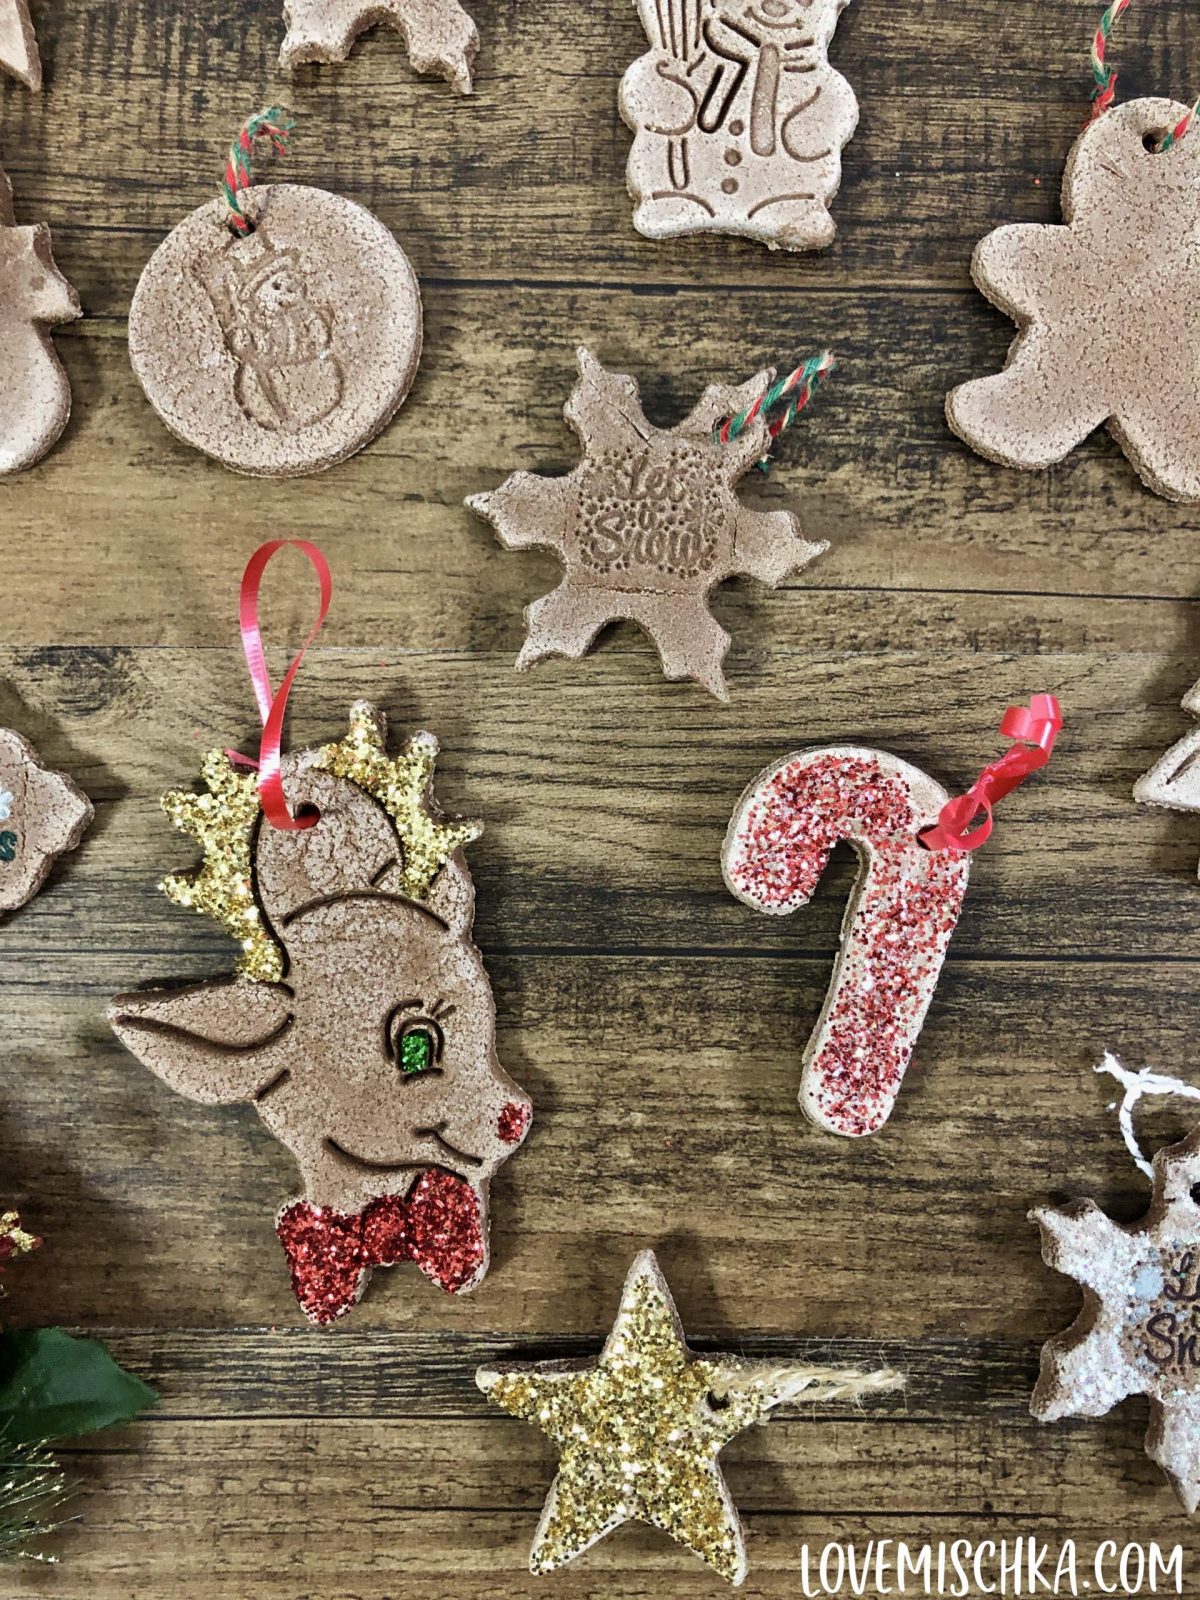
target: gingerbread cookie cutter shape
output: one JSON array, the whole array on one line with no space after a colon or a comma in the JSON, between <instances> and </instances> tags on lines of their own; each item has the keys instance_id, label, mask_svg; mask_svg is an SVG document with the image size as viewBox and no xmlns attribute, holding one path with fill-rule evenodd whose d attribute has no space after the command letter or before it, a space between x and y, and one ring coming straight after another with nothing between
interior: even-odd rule
<instances>
[{"instance_id":1,"label":"gingerbread cookie cutter shape","mask_svg":"<svg viewBox=\"0 0 1200 1600\"><path fill-rule=\"evenodd\" d=\"M596 1362L523 1364L478 1370L476 1383L501 1409L539 1428L559 1445L562 1457L532 1545L530 1568L537 1575L562 1567L629 1520L662 1529L737 1587L747 1575L744 1531L717 1460L721 1448L749 1426L765 1422L776 1407L787 1402L860 1404L866 1396L903 1388L903 1378L886 1368L872 1372L807 1365L765 1365L726 1355L698 1356L690 1350L671 1293L652 1251L638 1255L626 1280L616 1321Z\"/></svg>"},{"instance_id":2,"label":"gingerbread cookie cutter shape","mask_svg":"<svg viewBox=\"0 0 1200 1600\"><path fill-rule=\"evenodd\" d=\"M290 72L305 63L329 63L346 60L358 35L379 23L389 23L400 32L415 72L445 77L462 95L471 93L473 64L480 44L476 25L456 0L284 0L284 19L288 30L281 52L281 65Z\"/></svg>"},{"instance_id":3,"label":"gingerbread cookie cutter shape","mask_svg":"<svg viewBox=\"0 0 1200 1600\"><path fill-rule=\"evenodd\" d=\"M794 754L768 768L747 788L733 814L721 859L726 884L740 901L772 916L785 916L808 904L836 844L848 841L859 856L860 870L842 926L840 948L826 999L803 1058L799 1104L818 1127L849 1138L873 1134L887 1124L932 1000L966 894L972 853L991 835L992 805L1047 762L1063 721L1053 696L1035 696L1030 708L1010 708L1001 725L1002 735L1020 742L984 772L966 796L953 800L935 780L908 762L876 749L850 745L822 747Z\"/></svg>"},{"instance_id":4,"label":"gingerbread cookie cutter shape","mask_svg":"<svg viewBox=\"0 0 1200 1600\"><path fill-rule=\"evenodd\" d=\"M1200 1365L1197 1361L1197 1308L1200 1304L1200 1210L1193 1193L1200 1184L1200 1128L1180 1143L1157 1152L1151 1164L1143 1159L1131 1130L1132 1109L1143 1094L1182 1094L1197 1099L1196 1089L1147 1071L1135 1075L1109 1055L1098 1069L1120 1079L1126 1091L1121 1110L1127 1145L1154 1186L1149 1208L1139 1223L1114 1223L1093 1201L1082 1201L1064 1209L1038 1208L1029 1217L1040 1226L1045 1263L1082 1285L1085 1305L1075 1323L1043 1346L1040 1377L1030 1406L1035 1419L1047 1424L1068 1417L1101 1417L1130 1395L1147 1395L1151 1409L1145 1452L1167 1474L1189 1515L1200 1505Z\"/></svg>"},{"instance_id":5,"label":"gingerbread cookie cutter shape","mask_svg":"<svg viewBox=\"0 0 1200 1600\"><path fill-rule=\"evenodd\" d=\"M170 900L216 918L242 947L237 976L194 987L123 995L110 1006L110 1024L129 1050L173 1089L203 1104L250 1103L300 1168L303 1192L283 1206L275 1220L298 1300L311 1322L325 1325L346 1314L361 1297L373 1268L411 1262L448 1294L477 1287L489 1267L489 1181L529 1132L532 1105L501 1068L495 1045L495 1010L489 978L473 940L474 892L463 849L482 829L445 818L431 795L437 740L422 732L391 757L382 715L364 701L351 707L349 733L331 745L280 756L273 744L283 712L271 697L259 770L246 771L219 750L203 762L205 793L170 793L163 803L169 817L204 847L204 865L162 885ZM259 552L258 576L278 543Z\"/></svg>"},{"instance_id":6,"label":"gingerbread cookie cutter shape","mask_svg":"<svg viewBox=\"0 0 1200 1600\"><path fill-rule=\"evenodd\" d=\"M366 209L343 196L308 186L277 184L250 187L253 139L265 134L282 150L290 125L276 107L249 120L232 149L224 197L195 210L161 243L142 275L129 314L131 364L151 404L174 435L238 473L267 477L299 476L321 471L353 455L378 435L404 402L417 372L422 348L422 310L419 286L411 265L389 230Z\"/></svg>"},{"instance_id":7,"label":"gingerbread cookie cutter shape","mask_svg":"<svg viewBox=\"0 0 1200 1600\"><path fill-rule=\"evenodd\" d=\"M42 88L42 68L36 36L28 8L28 0L0 0L0 70L9 73L35 92Z\"/></svg>"},{"instance_id":8,"label":"gingerbread cookie cutter shape","mask_svg":"<svg viewBox=\"0 0 1200 1600\"><path fill-rule=\"evenodd\" d=\"M551 548L561 557L566 575L558 588L526 609L527 638L515 664L519 671L553 655L580 660L609 621L634 620L654 642L668 679L693 679L722 700L729 698L722 667L731 640L706 607L710 590L735 574L748 574L773 587L828 549L801 537L798 519L789 512L755 513L741 504L735 486L769 450L773 434L802 402L793 388L776 423L764 401L780 388L770 370L740 387L712 385L688 419L673 429L659 429L644 418L635 379L608 371L583 348L578 353L580 377L563 413L584 447L583 461L568 476L554 480L518 471L496 491L467 499L468 506L492 525L506 549Z\"/></svg>"},{"instance_id":9,"label":"gingerbread cookie cutter shape","mask_svg":"<svg viewBox=\"0 0 1200 1600\"><path fill-rule=\"evenodd\" d=\"M1163 135L1189 116L1188 107L1167 99L1140 99L1116 107L1092 122L1078 139L1067 162L1063 191L1063 225L1020 224L999 228L978 244L971 267L976 284L1020 329L1002 373L962 384L947 396L950 427L979 454L1004 465L1036 471L1058 462L1104 423L1146 485L1170 501L1200 501L1200 422L1192 405L1200 339L1192 310L1197 282L1193 240L1200 223L1200 140L1191 136L1159 149Z\"/></svg>"},{"instance_id":10,"label":"gingerbread cookie cutter shape","mask_svg":"<svg viewBox=\"0 0 1200 1600\"><path fill-rule=\"evenodd\" d=\"M829 65L828 48L846 0L638 0L638 9L652 49L629 68L620 87L620 112L635 137L626 172L637 232L654 240L711 232L745 236L777 249L804 251L827 247L836 232L829 208L841 179L841 152L856 130L859 108L851 85Z\"/></svg>"},{"instance_id":11,"label":"gingerbread cookie cutter shape","mask_svg":"<svg viewBox=\"0 0 1200 1600\"><path fill-rule=\"evenodd\" d=\"M32 745L13 730L0 729L0 913L10 912L26 904L39 891L59 856L77 847L95 815L91 803L69 776L47 769Z\"/></svg>"},{"instance_id":12,"label":"gingerbread cookie cutter shape","mask_svg":"<svg viewBox=\"0 0 1200 1600\"><path fill-rule=\"evenodd\" d=\"M81 317L79 297L54 264L49 229L44 225L16 226L11 182L0 168L0 476L27 468L42 458L59 439L72 413L70 383L54 348L48 329Z\"/></svg>"},{"instance_id":13,"label":"gingerbread cookie cutter shape","mask_svg":"<svg viewBox=\"0 0 1200 1600\"><path fill-rule=\"evenodd\" d=\"M1134 786L1134 799L1141 804L1182 811L1200 811L1200 727L1192 730L1176 743ZM1183 709L1200 719L1200 683L1196 683L1182 700Z\"/></svg>"}]
</instances>

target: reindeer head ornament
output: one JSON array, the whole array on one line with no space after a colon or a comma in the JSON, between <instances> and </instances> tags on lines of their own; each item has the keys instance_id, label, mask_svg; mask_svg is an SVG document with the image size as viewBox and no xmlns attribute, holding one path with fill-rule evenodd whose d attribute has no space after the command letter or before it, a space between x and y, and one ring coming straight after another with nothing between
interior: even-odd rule
<instances>
[{"instance_id":1,"label":"reindeer head ornament","mask_svg":"<svg viewBox=\"0 0 1200 1600\"><path fill-rule=\"evenodd\" d=\"M238 976L193 988L126 995L114 1001L109 1018L122 1043L174 1089L201 1103L250 1102L300 1167L304 1193L281 1210L277 1223L302 1308L315 1323L329 1323L354 1306L374 1267L412 1260L448 1293L471 1290L487 1272L489 1180L527 1134L532 1105L504 1073L495 1054L495 1010L488 976L471 938L475 895L461 848L479 835L478 826L445 820L430 795L437 741L420 733L397 759L387 757L385 719L361 701L352 708L350 735L339 743L283 758L284 793L293 812L312 807L319 820L304 832L283 832L262 817L254 773L244 775L221 753L204 763L208 794L168 794L163 807L206 851L203 868L163 884L169 898L217 917L243 946Z\"/></svg>"}]
</instances>

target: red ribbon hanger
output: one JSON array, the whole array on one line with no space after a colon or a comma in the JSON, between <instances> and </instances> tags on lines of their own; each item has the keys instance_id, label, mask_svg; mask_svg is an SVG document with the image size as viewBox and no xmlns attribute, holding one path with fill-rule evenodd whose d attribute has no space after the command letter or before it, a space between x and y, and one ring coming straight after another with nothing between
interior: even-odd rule
<instances>
[{"instance_id":1,"label":"red ribbon hanger","mask_svg":"<svg viewBox=\"0 0 1200 1600\"><path fill-rule=\"evenodd\" d=\"M965 796L948 801L941 811L939 822L918 835L927 849L973 852L989 839L994 827L993 806L1048 764L1064 722L1058 700L1051 694L1034 695L1028 707L1009 707L1000 725L1001 736L1018 742L1003 756L986 767Z\"/></svg>"},{"instance_id":2,"label":"red ribbon hanger","mask_svg":"<svg viewBox=\"0 0 1200 1600\"><path fill-rule=\"evenodd\" d=\"M230 758L259 771L258 791L264 814L273 826L284 831L302 831L314 826L319 817L310 810L293 817L286 804L281 775L281 754L283 727L289 694L303 660L326 620L332 599L332 576L324 555L314 544L296 538L264 542L249 560L240 583L239 618L242 643L263 726L258 762L229 751ZM259 622L259 594L266 567L280 550L290 547L301 551L315 571L321 588L318 617L276 692L272 689Z\"/></svg>"}]
</instances>

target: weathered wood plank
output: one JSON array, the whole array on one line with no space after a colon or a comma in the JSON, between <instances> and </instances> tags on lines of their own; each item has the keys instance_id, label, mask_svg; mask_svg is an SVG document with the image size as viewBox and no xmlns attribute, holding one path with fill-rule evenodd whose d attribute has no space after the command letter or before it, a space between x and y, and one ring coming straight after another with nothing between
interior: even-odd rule
<instances>
[{"instance_id":1,"label":"weathered wood plank","mask_svg":"<svg viewBox=\"0 0 1200 1600\"><path fill-rule=\"evenodd\" d=\"M645 292L616 318L609 292L429 289L426 354L413 394L395 422L369 450L317 480L244 481L170 437L146 403L128 365L123 323L87 321L58 340L76 389L69 433L42 465L4 484L7 642L216 644L229 636L233 583L256 539L281 532L318 539L334 561L339 589L334 625L347 645L517 651L523 606L554 585L559 568L550 555L511 555L462 504L464 495L495 486L516 468L563 472L579 457L560 412L574 379L574 349L580 342L642 379L651 418L675 422L714 376L744 378L765 364L832 342L842 363L783 447L779 468L745 491L762 508L794 507L809 537L829 540L831 550L773 600L745 579L722 590L717 611L734 624L738 651L826 638L833 648L858 649L860 631L902 647L1045 649L1080 637L1102 649L1174 645L1196 654L1192 603L1168 617L1162 605L1114 606L1123 596L1191 601L1200 589L1200 508L1172 506L1143 490L1109 436L1099 434L1048 474L999 470L950 437L941 406L950 383L999 365L1011 330L894 293L843 297L758 290L739 297L735 318L723 303L682 304L674 294ZM884 597L897 590L925 592L911 602Z\"/></svg>"},{"instance_id":2,"label":"weathered wood plank","mask_svg":"<svg viewBox=\"0 0 1200 1600\"><path fill-rule=\"evenodd\" d=\"M478 1366L513 1361L594 1359L607 1329L569 1339L528 1330L509 1337L467 1331L439 1332L411 1328L401 1333L356 1331L352 1321L331 1332L282 1325L264 1333L246 1330L92 1330L120 1360L160 1391L160 1403L146 1423L153 1428L195 1421L335 1419L411 1420L448 1425L498 1416L472 1380ZM954 1423L1024 1426L1038 1365L1038 1348L1014 1340L933 1338L907 1342L865 1339L771 1339L743 1331L721 1337L701 1332L707 1308L699 1306L697 1329L688 1328L688 1343L698 1352L727 1350L763 1363L815 1362L873 1370L884 1365L905 1374L905 1390L871 1399L870 1416L904 1429ZM853 1404L832 1404L814 1408L801 1405L779 1409L772 1420L863 1421L863 1408Z\"/></svg>"},{"instance_id":3,"label":"weathered wood plank","mask_svg":"<svg viewBox=\"0 0 1200 1600\"><path fill-rule=\"evenodd\" d=\"M17 1596L94 1594L100 1600L147 1592L232 1600L292 1600L301 1595L370 1600L499 1593L533 1597L546 1589L525 1568L538 1510L553 1469L553 1448L517 1423L502 1422L445 1432L383 1425L152 1426L127 1429L120 1448L72 1455L88 1484L83 1521L59 1537L63 1568L18 1578ZM1039 1451L1013 1449L1008 1435L910 1429L899 1435L889 1424L776 1424L735 1441L724 1454L730 1488L746 1520L751 1571L744 1593L774 1600L799 1595L805 1545L813 1578L825 1543L855 1544L860 1563L872 1539L948 1545L958 1539L1007 1541L1010 1561L1018 1538L1046 1541L1046 1517L1067 1517L1086 1577L1095 1551L1107 1540L1183 1545L1185 1577L1196 1567L1197 1539L1133 1438L1114 1448L1113 1434L1132 1432L1126 1416L1083 1427L1046 1430L1037 1436ZM712 1595L713 1577L662 1534L635 1525L620 1530L554 1578L555 1592L580 1600L611 1596ZM930 1476L930 1498L912 1504L897 1487L914 1467ZM1120 1480L1120 1502L1111 1515L1097 1514L1097 1496ZM949 1483L971 1482L977 1504L963 1504Z\"/></svg>"},{"instance_id":4,"label":"weathered wood plank","mask_svg":"<svg viewBox=\"0 0 1200 1600\"><path fill-rule=\"evenodd\" d=\"M380 1274L354 1319L355 1329L550 1330L582 1338L611 1321L613 1298L637 1249L654 1245L697 1333L889 1339L954 1334L1039 1340L1068 1323L1078 1304L1078 1289L1042 1266L1030 1205L1090 1194L1122 1219L1139 1216L1148 1198L1090 1069L1105 1046L1187 1073L1195 969L1185 964L967 962L948 971L892 1124L879 1138L838 1142L811 1129L795 1105L801 1046L819 1006L828 964L780 959L621 958L593 954L573 959L493 956L502 1058L538 1106L534 1135L494 1185L494 1269L477 1295L450 1301L408 1269ZM132 1329L299 1323L271 1219L296 1182L290 1162L248 1109L201 1108L174 1095L122 1051L103 1023L104 994L93 988L61 993L50 972L9 988L13 1015L0 1045L9 1182L48 1243L35 1268L23 1268L14 1312L27 1321L82 1321ZM1168 1110L1144 1119L1152 1145L1187 1128ZM126 952L103 957L116 982Z\"/></svg>"},{"instance_id":5,"label":"weathered wood plank","mask_svg":"<svg viewBox=\"0 0 1200 1600\"><path fill-rule=\"evenodd\" d=\"M591 0L583 30L576 0L549 0L535 8L507 0L475 0L483 42L475 97L465 102L440 84L413 79L396 36L382 29L359 44L349 64L282 77L276 62L282 34L279 0L247 0L218 14L160 0L79 0L36 8L53 116L13 84L4 97L5 159L27 199L67 238L96 309L110 311L129 295L141 260L179 215L216 191L223 152L233 131L261 99L285 97L301 117L293 152L269 174L345 189L372 206L409 242L425 273L450 280L584 281L640 287L654 280L705 293L747 285L806 291L823 284L856 289L864 282L962 288L974 242L998 222L1057 220L1062 162L1086 114L1090 81L1086 56L1095 17L1090 0L1045 0L1036 7L984 0L963 7L918 0L900 18L870 5L849 7L833 44L832 61L852 80L862 106L862 125L845 152L844 183L834 207L840 236L826 253L783 259L735 240L691 239L658 246L635 235L623 179L630 138L617 112L617 83L647 43L630 0ZM1196 55L1200 24L1185 0L1161 0L1144 24L1126 23L1116 44L1124 95L1189 93L1181 65ZM146 129L144 158L130 161L130 134Z\"/></svg>"},{"instance_id":6,"label":"weathered wood plank","mask_svg":"<svg viewBox=\"0 0 1200 1600\"><path fill-rule=\"evenodd\" d=\"M665 683L636 642L629 656L615 643L584 664L554 663L521 676L489 656L320 650L310 656L295 701L290 736L297 745L335 736L354 697L368 693L390 712L396 733L425 724L439 732L444 751L439 789L448 808L485 818L489 832L471 854L480 890L479 932L485 946L521 951L754 952L785 958L831 956L851 874L847 864L828 875L811 908L783 921L757 916L731 898L720 879L719 848L738 795L765 764L802 745L853 740L896 750L960 791L1001 747L995 730L1001 708L1041 688L1059 692L1069 721L1052 767L1006 804L996 836L979 858L950 963L984 957L1100 957L1113 962L1200 956L1200 824L1193 818L1133 806L1132 783L1191 723L1177 702L1194 666L1159 654L1049 654L1036 661L981 652L957 663L933 651L881 655L769 654L733 665L734 704L723 708L696 688ZM208 747L253 746L252 701L240 651L231 639L222 650L11 650L0 652L0 723L25 729L50 760L72 771L101 808L97 828L43 896L6 929L16 977L62 971L66 982L96 980L86 952L127 950L124 979L107 963L105 982L205 969L194 952L221 949L219 938L157 894L160 876L194 861L194 848L163 821L157 797L192 780ZM293 588L287 624L299 636L304 595Z\"/></svg>"}]
</instances>

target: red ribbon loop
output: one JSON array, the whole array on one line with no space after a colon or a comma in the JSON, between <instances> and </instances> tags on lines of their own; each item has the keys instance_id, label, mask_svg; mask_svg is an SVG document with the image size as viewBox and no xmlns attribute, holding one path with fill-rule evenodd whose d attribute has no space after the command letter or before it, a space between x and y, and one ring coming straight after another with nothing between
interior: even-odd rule
<instances>
[{"instance_id":1,"label":"red ribbon loop","mask_svg":"<svg viewBox=\"0 0 1200 1600\"><path fill-rule=\"evenodd\" d=\"M284 721L289 694L302 662L327 618L332 596L332 577L327 561L317 546L298 538L265 542L250 558L242 578L239 601L239 619L243 648L263 726L258 763L230 752L231 757L259 770L258 792L266 819L281 831L302 831L312 827L318 819L313 812L293 817L287 807L281 776L281 752ZM258 614L260 588L265 570L275 554L287 547L298 549L309 561L317 575L320 586L320 603L317 619L276 692L272 688L263 645Z\"/></svg>"},{"instance_id":2,"label":"red ribbon loop","mask_svg":"<svg viewBox=\"0 0 1200 1600\"><path fill-rule=\"evenodd\" d=\"M1009 707L1000 725L1001 735L1016 742L1004 756L987 766L967 794L947 802L940 814L939 823L921 832L920 841L929 850L975 851L990 838L994 827L993 806L1020 786L1028 777L1048 764L1063 724L1061 709L1054 695L1042 694L1033 696L1028 707Z\"/></svg>"}]
</instances>

